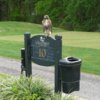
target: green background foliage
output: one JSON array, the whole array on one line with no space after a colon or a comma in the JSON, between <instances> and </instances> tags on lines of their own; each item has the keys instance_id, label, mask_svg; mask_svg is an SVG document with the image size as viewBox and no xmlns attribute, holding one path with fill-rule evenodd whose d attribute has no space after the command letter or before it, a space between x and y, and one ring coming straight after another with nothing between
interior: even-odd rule
<instances>
[{"instance_id":1,"label":"green background foliage","mask_svg":"<svg viewBox=\"0 0 100 100\"><path fill-rule=\"evenodd\" d=\"M56 0L0 0L0 20L8 20L21 21L25 21L37 23L41 23L41 19L42 20L44 15L47 14L49 15L52 21L54 26L62 27L68 30L91 31L100 31L100 12L99 8L100 0L58 0L60 1Z\"/></svg>"}]
</instances>

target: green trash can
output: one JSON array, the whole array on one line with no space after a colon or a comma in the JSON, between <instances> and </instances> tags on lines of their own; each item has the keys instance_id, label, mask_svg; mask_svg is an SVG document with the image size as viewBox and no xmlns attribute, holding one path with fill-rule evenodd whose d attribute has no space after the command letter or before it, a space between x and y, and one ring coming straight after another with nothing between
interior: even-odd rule
<instances>
[{"instance_id":1,"label":"green trash can","mask_svg":"<svg viewBox=\"0 0 100 100\"><path fill-rule=\"evenodd\" d=\"M81 59L74 57L68 57L64 58L59 61L59 65L60 69L61 79L62 91L65 93L70 93L74 91L79 91L80 83L80 71L81 63Z\"/></svg>"}]
</instances>

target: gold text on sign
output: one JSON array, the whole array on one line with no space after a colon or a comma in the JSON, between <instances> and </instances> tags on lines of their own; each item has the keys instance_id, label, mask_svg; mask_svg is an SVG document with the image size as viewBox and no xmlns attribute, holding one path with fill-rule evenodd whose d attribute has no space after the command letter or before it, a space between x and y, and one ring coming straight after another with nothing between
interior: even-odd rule
<instances>
[{"instance_id":1,"label":"gold text on sign","mask_svg":"<svg viewBox=\"0 0 100 100\"><path fill-rule=\"evenodd\" d=\"M46 57L46 49L40 48L39 51L39 57L43 57L42 58Z\"/></svg>"}]
</instances>

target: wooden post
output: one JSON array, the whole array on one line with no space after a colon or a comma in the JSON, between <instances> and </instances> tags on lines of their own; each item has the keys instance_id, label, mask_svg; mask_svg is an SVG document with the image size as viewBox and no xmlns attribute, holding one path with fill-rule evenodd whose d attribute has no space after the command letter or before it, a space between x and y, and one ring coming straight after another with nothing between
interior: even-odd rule
<instances>
[{"instance_id":1,"label":"wooden post","mask_svg":"<svg viewBox=\"0 0 100 100\"><path fill-rule=\"evenodd\" d=\"M61 78L60 74L59 61L62 57L62 36L55 35L57 36L55 36L56 42L56 46L55 50L56 48L55 53L56 57L54 58L56 58L55 61L55 92L57 93L61 92L61 80L60 76Z\"/></svg>"},{"instance_id":2,"label":"wooden post","mask_svg":"<svg viewBox=\"0 0 100 100\"><path fill-rule=\"evenodd\" d=\"M26 76L29 77L32 75L32 69L31 58L31 54L30 50L31 52L30 48L31 50L30 43L31 45L30 33L28 32L27 31L24 35L24 40L25 44L24 42L25 46L25 60L26 72Z\"/></svg>"}]
</instances>

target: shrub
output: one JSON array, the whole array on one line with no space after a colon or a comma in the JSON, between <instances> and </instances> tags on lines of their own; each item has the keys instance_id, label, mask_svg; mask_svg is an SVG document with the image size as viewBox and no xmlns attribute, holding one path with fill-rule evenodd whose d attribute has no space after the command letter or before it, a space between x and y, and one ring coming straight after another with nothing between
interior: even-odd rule
<instances>
[{"instance_id":1,"label":"shrub","mask_svg":"<svg viewBox=\"0 0 100 100\"><path fill-rule=\"evenodd\" d=\"M8 77L8 79L6 78L5 80L1 80L0 85L0 100L61 100L61 95L59 94L54 94L52 89L45 83L44 82L43 80L37 79L32 80L32 78L22 77L19 79L11 77ZM73 100L75 99L69 96L65 96L64 95L63 100Z\"/></svg>"},{"instance_id":2,"label":"shrub","mask_svg":"<svg viewBox=\"0 0 100 100\"><path fill-rule=\"evenodd\" d=\"M16 79L14 78L5 80L0 83L0 88L1 86L0 93L0 100L41 100L42 97L44 99L42 100L47 100L47 98L51 98L52 94L50 87L47 87L46 83L45 85L43 81L39 80L34 80L33 82L32 78L28 78L22 77L20 79Z\"/></svg>"}]
</instances>

